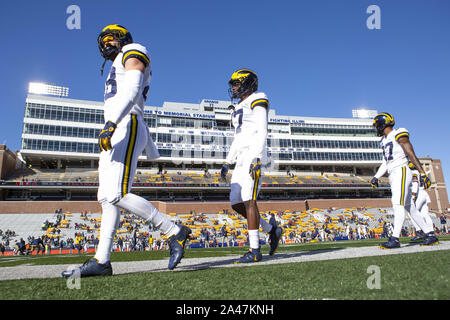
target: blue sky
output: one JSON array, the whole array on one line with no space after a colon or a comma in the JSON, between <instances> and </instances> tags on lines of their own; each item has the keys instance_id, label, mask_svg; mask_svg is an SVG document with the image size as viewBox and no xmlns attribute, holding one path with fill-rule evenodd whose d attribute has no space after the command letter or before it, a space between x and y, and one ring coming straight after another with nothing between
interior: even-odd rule
<instances>
[{"instance_id":1,"label":"blue sky","mask_svg":"<svg viewBox=\"0 0 450 320\"><path fill-rule=\"evenodd\" d=\"M227 100L227 80L235 69L243 67L254 69L260 77L260 89L267 93L278 114L304 116L351 117L351 109L365 107L393 113L398 127L406 127L411 133L411 140L418 155L441 159L447 184L450 184L450 126L450 0L398 0L394 1L364 0L322 0L272 1L256 0L126 1L118 0L62 1L41 0L37 1L3 1L0 14L0 26L3 31L1 57L2 64L1 91L0 143L6 143L11 150L20 149L20 139L27 86L30 81L42 81L70 87L70 98L102 101L104 78L99 74L102 61L95 40L103 26L114 23L122 24L130 30L135 41L146 45L151 54L153 74L147 105L161 106L164 101L199 103L202 98ZM66 27L67 7L74 4L81 8L81 30L70 30ZM381 11L381 30L368 30L366 22L370 15L365 10L371 5L378 5Z\"/></svg>"}]
</instances>

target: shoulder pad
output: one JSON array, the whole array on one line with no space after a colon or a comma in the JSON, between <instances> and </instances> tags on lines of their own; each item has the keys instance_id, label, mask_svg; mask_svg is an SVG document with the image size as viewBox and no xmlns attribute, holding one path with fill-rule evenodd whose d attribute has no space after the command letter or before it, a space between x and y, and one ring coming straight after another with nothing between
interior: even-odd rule
<instances>
[{"instance_id":1,"label":"shoulder pad","mask_svg":"<svg viewBox=\"0 0 450 320\"><path fill-rule=\"evenodd\" d=\"M122 64L125 65L125 62L130 58L136 58L143 62L146 68L150 63L150 60L149 55L147 49L143 46L137 43L132 43L124 46L122 49L123 54L122 59Z\"/></svg>"},{"instance_id":2,"label":"shoulder pad","mask_svg":"<svg viewBox=\"0 0 450 320\"><path fill-rule=\"evenodd\" d=\"M267 108L268 110L269 106L269 101L265 93L261 92L255 92L252 97L252 101L250 105L251 109L252 109L257 106L261 106Z\"/></svg>"},{"instance_id":3,"label":"shoulder pad","mask_svg":"<svg viewBox=\"0 0 450 320\"><path fill-rule=\"evenodd\" d=\"M396 130L395 135L395 139L397 142L399 138L404 137L409 137L409 131L404 128L400 128Z\"/></svg>"}]
</instances>

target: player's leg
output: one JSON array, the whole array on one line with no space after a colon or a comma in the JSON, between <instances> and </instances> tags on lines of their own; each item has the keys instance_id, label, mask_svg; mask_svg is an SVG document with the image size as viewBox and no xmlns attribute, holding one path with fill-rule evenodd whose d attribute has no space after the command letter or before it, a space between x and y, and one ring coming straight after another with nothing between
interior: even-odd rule
<instances>
[{"instance_id":1,"label":"player's leg","mask_svg":"<svg viewBox=\"0 0 450 320\"><path fill-rule=\"evenodd\" d=\"M440 243L434 231L434 226L429 214L428 207L428 203L431 202L429 196L424 189L419 190L419 195L417 201L416 200L417 206L417 215L418 215L417 219L421 218L423 222L426 227L424 230L425 233L424 238L425 241L420 244L422 245L429 246Z\"/></svg>"},{"instance_id":2,"label":"player's leg","mask_svg":"<svg viewBox=\"0 0 450 320\"><path fill-rule=\"evenodd\" d=\"M135 214L141 217L152 224L155 228L161 231L165 236L170 237L176 234L180 231L180 228L174 223L165 215L153 206L150 202L145 199L141 197L131 193L127 193L123 198L119 200L115 205L119 207Z\"/></svg>"},{"instance_id":3,"label":"player's leg","mask_svg":"<svg viewBox=\"0 0 450 320\"><path fill-rule=\"evenodd\" d=\"M250 247L253 249L258 249L258 251L260 247L259 242L259 228L260 218L258 208L256 202L257 201L253 199L251 200L245 201L244 204L246 208L247 216L247 220L249 236Z\"/></svg>"},{"instance_id":4,"label":"player's leg","mask_svg":"<svg viewBox=\"0 0 450 320\"><path fill-rule=\"evenodd\" d=\"M143 119L134 115L129 115L120 123L112 140L113 149L104 163L104 169L99 172L104 173L100 176L99 201L107 201L116 206L133 213L141 217L160 229L165 235L170 236L177 233L180 229L176 225L161 213L149 202L145 199L139 196L130 193L137 167L138 158L142 153L147 143L148 130Z\"/></svg>"},{"instance_id":5,"label":"player's leg","mask_svg":"<svg viewBox=\"0 0 450 320\"><path fill-rule=\"evenodd\" d=\"M238 174L241 187L240 192L240 197L244 204L247 216L248 232L250 250L240 259L234 263L241 263L256 262L262 260L262 255L260 251L259 234L260 221L261 221L258 207L256 203L261 184L261 169L255 175L255 179L249 174L250 162L252 162L245 159L241 162L239 162L238 170L235 169L236 174Z\"/></svg>"},{"instance_id":6,"label":"player's leg","mask_svg":"<svg viewBox=\"0 0 450 320\"><path fill-rule=\"evenodd\" d=\"M429 223L427 218L424 215L424 214L419 211L413 201L409 201L411 202L405 204L405 208L406 210L410 215L412 219L418 226L423 232L428 233L433 231L433 225L431 219L428 220L431 221L431 224Z\"/></svg>"},{"instance_id":7,"label":"player's leg","mask_svg":"<svg viewBox=\"0 0 450 320\"><path fill-rule=\"evenodd\" d=\"M120 221L120 209L116 206L106 201L101 202L102 212L102 216L98 246L94 257L97 259L98 263L103 264L110 262L110 258L113 241L118 225Z\"/></svg>"},{"instance_id":8,"label":"player's leg","mask_svg":"<svg viewBox=\"0 0 450 320\"><path fill-rule=\"evenodd\" d=\"M399 248L400 244L399 240L401 231L405 218L406 212L404 207L405 195L407 184L407 175L406 167L402 167L390 173L389 178L391 189L392 198L391 199L393 207L394 219L394 226L392 234L388 241L379 245L380 248L386 249Z\"/></svg>"},{"instance_id":9,"label":"player's leg","mask_svg":"<svg viewBox=\"0 0 450 320\"><path fill-rule=\"evenodd\" d=\"M232 206L233 210L234 210L247 219L247 216L246 207L243 202L239 202L241 203L233 204ZM259 224L261 229L265 232L269 233L272 231L273 225L269 223L264 219L260 218L260 222Z\"/></svg>"},{"instance_id":10,"label":"player's leg","mask_svg":"<svg viewBox=\"0 0 450 320\"><path fill-rule=\"evenodd\" d=\"M259 238L257 244L256 252L252 252L252 244L255 248L255 237L259 237L259 233L255 235L255 229L258 233L259 225L259 220L255 220L255 216L254 211L249 212L249 206L245 203L252 198L247 195L251 193L251 186L253 182L248 172L250 163L244 163L245 161L240 157L238 157L231 179L230 202L233 209L247 219L249 240L250 244L250 250L241 258L234 263L241 263L252 262L261 260L261 254L259 250Z\"/></svg>"},{"instance_id":11,"label":"player's leg","mask_svg":"<svg viewBox=\"0 0 450 320\"><path fill-rule=\"evenodd\" d=\"M189 228L183 225L179 227L166 216L154 207L149 201L130 192L137 167L138 158L142 153L147 143L148 136L147 127L144 120L131 114L130 135L130 139L126 149L126 154L124 170L124 174L122 175L121 190L120 198L114 203L119 207L129 211L143 218L161 231L164 235L168 237L168 241L170 252L170 257L168 267L171 270L175 268L181 260L184 254L185 243L191 232ZM132 136L136 136L135 140ZM135 141L133 146L133 139Z\"/></svg>"},{"instance_id":12,"label":"player's leg","mask_svg":"<svg viewBox=\"0 0 450 320\"><path fill-rule=\"evenodd\" d=\"M245 206L243 202L239 202L231 205L233 210L234 210L239 214L243 216L245 218L247 218L247 215ZM231 202L231 198L230 196L230 200ZM231 192L230 195L232 194ZM232 188L233 190L233 187Z\"/></svg>"},{"instance_id":13,"label":"player's leg","mask_svg":"<svg viewBox=\"0 0 450 320\"><path fill-rule=\"evenodd\" d=\"M424 190L420 190L419 193L416 203L416 207L421 217L422 217L429 229L435 229L433 228L434 226L432 220L429 214L428 204L430 201L429 197L426 191Z\"/></svg>"},{"instance_id":14,"label":"player's leg","mask_svg":"<svg viewBox=\"0 0 450 320\"><path fill-rule=\"evenodd\" d=\"M418 225L415 221L411 216L409 212L407 211L408 216L415 230L415 236L411 238L411 240L412 242L421 241L425 239L425 234ZM416 200L416 204L417 206L417 202Z\"/></svg>"}]
</instances>

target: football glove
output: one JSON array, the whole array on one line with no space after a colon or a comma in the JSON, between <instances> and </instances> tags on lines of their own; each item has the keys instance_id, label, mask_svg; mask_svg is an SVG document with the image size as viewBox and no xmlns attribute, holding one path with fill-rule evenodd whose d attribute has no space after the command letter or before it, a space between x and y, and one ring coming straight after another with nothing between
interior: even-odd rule
<instances>
[{"instance_id":1,"label":"football glove","mask_svg":"<svg viewBox=\"0 0 450 320\"><path fill-rule=\"evenodd\" d=\"M431 181L428 176L424 173L420 174L420 184L425 188L423 189L428 189L431 185Z\"/></svg>"},{"instance_id":2,"label":"football glove","mask_svg":"<svg viewBox=\"0 0 450 320\"><path fill-rule=\"evenodd\" d=\"M257 159L253 160L250 166L249 173L254 181L257 178L259 178L261 174L261 162L259 158L255 158Z\"/></svg>"},{"instance_id":3,"label":"football glove","mask_svg":"<svg viewBox=\"0 0 450 320\"><path fill-rule=\"evenodd\" d=\"M377 188L379 186L378 182L379 183L378 179L375 177L373 177L370 182L370 183L373 188Z\"/></svg>"},{"instance_id":4,"label":"football glove","mask_svg":"<svg viewBox=\"0 0 450 320\"><path fill-rule=\"evenodd\" d=\"M221 173L221 178L225 183L226 181L226 177L229 170L229 165L228 163L224 163L224 165L222 167L220 175Z\"/></svg>"},{"instance_id":5,"label":"football glove","mask_svg":"<svg viewBox=\"0 0 450 320\"><path fill-rule=\"evenodd\" d=\"M102 151L107 151L112 149L111 140L111 138L116 128L116 124L110 121L108 121L105 125L103 129L100 133L98 139L101 152Z\"/></svg>"}]
</instances>

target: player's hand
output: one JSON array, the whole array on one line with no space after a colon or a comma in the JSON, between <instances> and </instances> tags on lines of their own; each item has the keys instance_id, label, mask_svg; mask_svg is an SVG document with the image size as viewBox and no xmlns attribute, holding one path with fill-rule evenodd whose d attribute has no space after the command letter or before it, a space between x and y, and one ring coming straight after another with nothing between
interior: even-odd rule
<instances>
[{"instance_id":1,"label":"player's hand","mask_svg":"<svg viewBox=\"0 0 450 320\"><path fill-rule=\"evenodd\" d=\"M261 174L261 162L259 158L254 159L250 165L249 173L254 181L257 178L259 178Z\"/></svg>"},{"instance_id":2,"label":"player's hand","mask_svg":"<svg viewBox=\"0 0 450 320\"><path fill-rule=\"evenodd\" d=\"M412 195L412 199L414 204L416 203L417 197L417 193L414 193L413 191Z\"/></svg>"},{"instance_id":3,"label":"player's hand","mask_svg":"<svg viewBox=\"0 0 450 320\"><path fill-rule=\"evenodd\" d=\"M375 177L373 177L370 182L370 183L373 188L377 188L379 185L379 180Z\"/></svg>"},{"instance_id":4,"label":"player's hand","mask_svg":"<svg viewBox=\"0 0 450 320\"><path fill-rule=\"evenodd\" d=\"M226 181L226 177L229 170L229 165L228 163L224 163L221 170L221 178L225 183Z\"/></svg>"},{"instance_id":5,"label":"player's hand","mask_svg":"<svg viewBox=\"0 0 450 320\"><path fill-rule=\"evenodd\" d=\"M98 139L99 144L101 152L102 151L107 151L112 149L111 140L111 138L116 128L116 124L110 121L108 121L105 125L103 129L100 133Z\"/></svg>"},{"instance_id":6,"label":"player's hand","mask_svg":"<svg viewBox=\"0 0 450 320\"><path fill-rule=\"evenodd\" d=\"M428 176L424 173L421 173L420 176L420 184L423 185L424 189L428 189L431 185L431 181Z\"/></svg>"}]
</instances>

